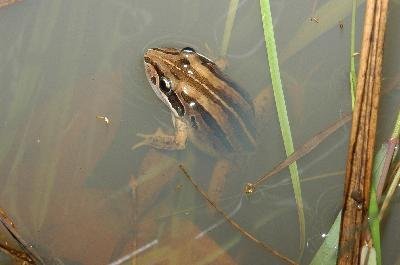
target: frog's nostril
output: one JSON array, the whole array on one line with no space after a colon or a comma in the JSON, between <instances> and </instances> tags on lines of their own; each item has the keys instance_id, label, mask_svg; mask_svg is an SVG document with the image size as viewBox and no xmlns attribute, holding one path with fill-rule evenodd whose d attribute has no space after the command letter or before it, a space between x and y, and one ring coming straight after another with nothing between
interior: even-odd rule
<instances>
[{"instance_id":1,"label":"frog's nostril","mask_svg":"<svg viewBox=\"0 0 400 265\"><path fill-rule=\"evenodd\" d=\"M152 76L154 77L151 77L151 82L154 84L152 85L156 85L156 77Z\"/></svg>"}]
</instances>

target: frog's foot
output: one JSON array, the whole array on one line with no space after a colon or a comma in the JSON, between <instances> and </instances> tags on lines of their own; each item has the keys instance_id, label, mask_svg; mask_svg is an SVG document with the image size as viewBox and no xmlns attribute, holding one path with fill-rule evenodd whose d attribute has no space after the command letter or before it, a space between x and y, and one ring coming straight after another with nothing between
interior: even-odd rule
<instances>
[{"instance_id":1,"label":"frog's foot","mask_svg":"<svg viewBox=\"0 0 400 265\"><path fill-rule=\"evenodd\" d=\"M131 149L134 150L142 146L150 146L157 149L178 150L185 149L186 136L183 140L182 135L181 136L178 132L176 135L169 135L165 133L160 129L162 128L158 128L155 133L151 134L143 134L139 133L136 135L143 138L143 140L138 143L134 145L133 145Z\"/></svg>"}]
</instances>

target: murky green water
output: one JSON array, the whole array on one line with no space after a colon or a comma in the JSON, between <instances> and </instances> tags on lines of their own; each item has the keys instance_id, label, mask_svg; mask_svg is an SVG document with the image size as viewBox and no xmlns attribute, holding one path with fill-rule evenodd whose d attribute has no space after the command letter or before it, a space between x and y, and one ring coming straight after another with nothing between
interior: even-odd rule
<instances>
[{"instance_id":1,"label":"murky green water","mask_svg":"<svg viewBox=\"0 0 400 265\"><path fill-rule=\"evenodd\" d=\"M224 178L212 177L217 159L200 152L190 143L184 151L158 151L145 147L132 151L131 146L141 140L136 133L151 133L160 127L171 134L173 130L169 111L157 98L148 84L143 71L143 53L146 48L161 46L192 46L209 57L217 59L220 53L229 1L196 1L178 0L164 1L126 0L110 1L88 0L51 0L26 1L0 9L0 206L15 223L22 237L36 248L49 264L184 264L282 264L280 260L242 236L213 209L178 169L178 164L183 164L195 181L218 200L218 205L247 231L292 259L299 257L299 231L296 208L288 171L284 171L265 183L250 199L242 196L242 188L246 182L252 182L285 158L267 67L258 1L240 1L226 57L228 64L226 72L254 98L265 88L271 100L266 102L264 115L258 121L257 150L250 154L239 154L229 161L231 169ZM351 110L348 82L349 58L350 6L333 10L321 17L317 10L329 1L271 1L281 70L294 142L297 147ZM346 125L299 162L299 166L306 220L306 246L300 263L308 265L340 209L349 125ZM378 146L389 136L399 104L399 30L396 26L400 5L393 1L389 18L385 52L384 85L378 134ZM395 202L383 232L384 263L391 264L399 258L396 248L399 238L392 231L397 228L399 203ZM360 6L358 27L362 21L363 7ZM336 0L338 7L347 1ZM338 17L336 11L345 14ZM319 22L311 21L314 16Z\"/></svg>"}]
</instances>

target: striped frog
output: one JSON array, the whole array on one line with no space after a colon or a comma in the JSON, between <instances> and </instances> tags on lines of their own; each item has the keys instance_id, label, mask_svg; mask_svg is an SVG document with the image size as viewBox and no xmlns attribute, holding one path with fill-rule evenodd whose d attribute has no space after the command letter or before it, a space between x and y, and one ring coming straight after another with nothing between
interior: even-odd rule
<instances>
[{"instance_id":1,"label":"striped frog","mask_svg":"<svg viewBox=\"0 0 400 265\"><path fill-rule=\"evenodd\" d=\"M149 83L156 94L161 100L170 109L175 130L175 135L167 135L159 129L153 134L137 134L144 139L132 147L134 149L140 146L147 145L159 149L179 150L184 148L188 140L201 150L211 155L218 156L248 150L252 150L255 145L255 133L253 104L245 93L241 90L220 70L216 64L190 47L181 49L171 48L152 48L147 50L144 55L144 62L145 70Z\"/></svg>"}]
</instances>

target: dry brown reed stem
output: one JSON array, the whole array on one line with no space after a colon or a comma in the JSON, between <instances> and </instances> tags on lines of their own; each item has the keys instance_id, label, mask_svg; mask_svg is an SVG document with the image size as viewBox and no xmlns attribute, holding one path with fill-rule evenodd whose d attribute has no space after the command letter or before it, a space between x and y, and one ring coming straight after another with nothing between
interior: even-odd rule
<instances>
[{"instance_id":1,"label":"dry brown reed stem","mask_svg":"<svg viewBox=\"0 0 400 265\"><path fill-rule=\"evenodd\" d=\"M38 254L33 246L29 245L18 233L14 224L11 220L6 214L5 211L0 208L0 225L4 227L10 234L19 245L23 251L16 250L10 247L5 244L0 243L0 249L1 249L18 259L22 260L28 264L44 264L44 262Z\"/></svg>"},{"instance_id":2,"label":"dry brown reed stem","mask_svg":"<svg viewBox=\"0 0 400 265\"><path fill-rule=\"evenodd\" d=\"M341 227L339 241L339 251L337 264L342 265L352 265L359 264L362 246L368 244L369 236L369 231L365 228L367 223L373 158L378 109L380 95L382 62L384 35L387 16L388 0L366 0L366 6L360 63L357 83L356 100L353 115L353 119L347 158L343 206Z\"/></svg>"},{"instance_id":3,"label":"dry brown reed stem","mask_svg":"<svg viewBox=\"0 0 400 265\"><path fill-rule=\"evenodd\" d=\"M36 265L35 261L30 258L27 254L26 252L17 250L12 247L8 246L10 245L0 243L0 251L1 251L14 258L15 265L16 264L21 264L32 265Z\"/></svg>"},{"instance_id":4,"label":"dry brown reed stem","mask_svg":"<svg viewBox=\"0 0 400 265\"><path fill-rule=\"evenodd\" d=\"M210 199L208 195L204 192L187 172L183 165L179 165L180 169L185 176L191 183L194 187L211 206L233 227L240 232L240 234L244 236L258 245L273 255L277 257L283 261L288 264L298 264L298 263L287 257L279 252L269 245L259 240L254 236L248 232L232 219L221 209L217 206L215 202Z\"/></svg>"}]
</instances>

